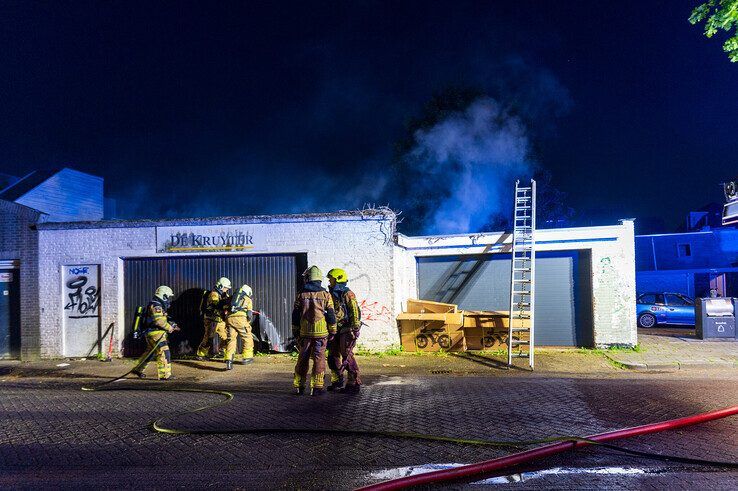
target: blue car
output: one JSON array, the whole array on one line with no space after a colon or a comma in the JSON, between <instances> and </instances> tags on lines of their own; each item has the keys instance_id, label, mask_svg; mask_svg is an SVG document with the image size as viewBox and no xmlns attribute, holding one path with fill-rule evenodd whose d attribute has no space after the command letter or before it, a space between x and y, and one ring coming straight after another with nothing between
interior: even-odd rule
<instances>
[{"instance_id":1,"label":"blue car","mask_svg":"<svg viewBox=\"0 0 738 491\"><path fill-rule=\"evenodd\" d=\"M688 325L694 325L695 321L695 309L693 299L685 295L677 293L642 293L637 300L637 314L638 326L646 328L653 327L659 324Z\"/></svg>"}]
</instances>

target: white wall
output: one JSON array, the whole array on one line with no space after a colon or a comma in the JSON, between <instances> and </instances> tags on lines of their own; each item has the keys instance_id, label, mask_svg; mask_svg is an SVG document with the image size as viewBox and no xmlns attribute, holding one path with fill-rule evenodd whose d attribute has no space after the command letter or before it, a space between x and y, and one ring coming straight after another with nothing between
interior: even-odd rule
<instances>
[{"instance_id":1,"label":"white wall","mask_svg":"<svg viewBox=\"0 0 738 491\"><path fill-rule=\"evenodd\" d=\"M39 276L38 310L40 317L40 335L38 339L25 339L26 344L37 342L41 357L61 357L62 321L61 266L76 264L101 264L101 323L104 328L115 321L117 332L124 322L122 280L124 257L159 257L177 255L156 253L156 226L198 226L248 223L255 236L264 237L266 249L253 253L307 253L309 265L315 264L325 272L334 267L345 268L350 278L349 284L362 306L363 319L366 323L359 344L374 349L382 349L399 342L394 320L398 312L394 295L393 242L394 214L348 213L342 215L265 217L178 221L102 222L95 224L46 224L39 226L38 238ZM197 255L224 255L220 252ZM116 339L116 345L121 349L121 339Z\"/></svg>"},{"instance_id":2,"label":"white wall","mask_svg":"<svg viewBox=\"0 0 738 491\"><path fill-rule=\"evenodd\" d=\"M623 345L637 345L637 333L635 307L635 248L633 222L625 220L620 225L600 227L586 227L536 230L536 251L591 250L592 264L594 339L596 346ZM397 302L403 302L408 298L418 298L416 257L473 254L481 254L487 245L494 244L489 253L510 253L512 236L503 232L446 236L408 237L400 235L395 256L398 265L395 269L397 290L395 294Z\"/></svg>"}]
</instances>

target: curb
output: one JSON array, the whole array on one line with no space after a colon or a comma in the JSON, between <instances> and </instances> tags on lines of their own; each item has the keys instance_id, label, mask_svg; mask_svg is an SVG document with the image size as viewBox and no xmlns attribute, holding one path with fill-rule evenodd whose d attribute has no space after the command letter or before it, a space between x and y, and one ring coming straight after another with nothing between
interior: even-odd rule
<instances>
[{"instance_id":1,"label":"curb","mask_svg":"<svg viewBox=\"0 0 738 491\"><path fill-rule=\"evenodd\" d=\"M679 362L681 361L647 363L619 360L615 357L605 354L606 358L630 370L678 370L694 368L700 369L711 368L736 368L736 363L726 361L706 362Z\"/></svg>"}]
</instances>

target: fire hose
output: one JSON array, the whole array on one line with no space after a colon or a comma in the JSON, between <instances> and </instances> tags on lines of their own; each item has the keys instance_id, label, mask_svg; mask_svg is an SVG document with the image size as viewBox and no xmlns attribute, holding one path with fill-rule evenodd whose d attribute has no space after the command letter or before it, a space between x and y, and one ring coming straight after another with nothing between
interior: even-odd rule
<instances>
[{"instance_id":1,"label":"fire hose","mask_svg":"<svg viewBox=\"0 0 738 491\"><path fill-rule=\"evenodd\" d=\"M359 488L361 490L384 491L403 489L413 486L436 483L486 474L560 453L591 445L596 445L605 442L689 426L738 414L738 405L726 408L675 419L602 433L582 438L550 444L537 448L486 461L454 468L428 472L422 474L395 479ZM738 467L738 463L722 462L724 467ZM645 452L628 451L643 456L650 456L655 455ZM697 459L681 459L695 463L703 463L708 462ZM607 448L620 449L607 444ZM670 460L680 460L673 456Z\"/></svg>"}]
</instances>

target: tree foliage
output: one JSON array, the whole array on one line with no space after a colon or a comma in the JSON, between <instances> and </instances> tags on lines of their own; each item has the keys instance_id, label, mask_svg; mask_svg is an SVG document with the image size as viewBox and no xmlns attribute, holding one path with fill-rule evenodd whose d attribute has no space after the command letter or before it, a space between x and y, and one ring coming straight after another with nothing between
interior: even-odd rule
<instances>
[{"instance_id":1,"label":"tree foliage","mask_svg":"<svg viewBox=\"0 0 738 491\"><path fill-rule=\"evenodd\" d=\"M721 30L733 35L727 39L723 45L723 49L728 55L731 62L738 62L738 33L735 32L738 27L738 0L709 0L695 8L692 12L689 21L693 25L704 22L704 33L706 37L711 38Z\"/></svg>"}]
</instances>

